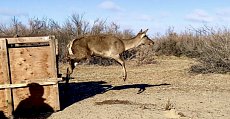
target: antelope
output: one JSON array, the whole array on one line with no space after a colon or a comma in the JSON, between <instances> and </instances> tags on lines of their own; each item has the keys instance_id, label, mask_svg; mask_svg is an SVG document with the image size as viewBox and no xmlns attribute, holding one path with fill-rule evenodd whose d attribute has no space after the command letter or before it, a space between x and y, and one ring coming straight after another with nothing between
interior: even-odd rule
<instances>
[{"instance_id":1,"label":"antelope","mask_svg":"<svg viewBox=\"0 0 230 119\"><path fill-rule=\"evenodd\" d=\"M110 58L114 59L122 66L123 72L123 80L125 81L127 78L127 74L124 60L121 56L121 52L122 53L127 50L137 47L141 45L153 45L154 43L145 33L149 30L142 31L142 28L139 33L134 37L130 39L121 39L111 35L97 35L87 36L75 39L70 42L67 47L68 49L67 61L69 62L69 66L67 69L67 76L70 76L73 72L73 70L76 66L77 62L78 62L83 59L87 59L94 55L96 56L100 56L106 58Z\"/></svg>"}]
</instances>

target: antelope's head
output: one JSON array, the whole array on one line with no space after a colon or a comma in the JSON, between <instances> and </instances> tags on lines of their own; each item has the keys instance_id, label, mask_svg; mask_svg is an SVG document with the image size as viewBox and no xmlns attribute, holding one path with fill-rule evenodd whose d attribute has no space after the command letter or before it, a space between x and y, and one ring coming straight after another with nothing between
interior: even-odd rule
<instances>
[{"instance_id":1,"label":"antelope's head","mask_svg":"<svg viewBox=\"0 0 230 119\"><path fill-rule=\"evenodd\" d=\"M139 45L148 45L152 46L154 43L146 34L148 30L147 28L145 31L141 31L143 30L141 29L137 36L141 39L141 41Z\"/></svg>"}]
</instances>

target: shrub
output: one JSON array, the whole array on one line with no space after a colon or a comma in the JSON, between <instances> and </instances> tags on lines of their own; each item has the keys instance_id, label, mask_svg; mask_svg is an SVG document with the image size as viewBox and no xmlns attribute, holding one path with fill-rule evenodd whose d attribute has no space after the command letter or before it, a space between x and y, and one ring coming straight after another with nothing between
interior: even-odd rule
<instances>
[{"instance_id":1,"label":"shrub","mask_svg":"<svg viewBox=\"0 0 230 119\"><path fill-rule=\"evenodd\" d=\"M5 25L1 24L0 27L0 37L14 37L15 35L22 36L37 36L54 35L58 40L59 47L58 45L59 52L58 61L60 62L64 62L65 64L65 58L67 54L67 47L66 47L69 42L75 38L76 38L87 35L104 34L110 34L115 35L121 38L128 38L133 37L133 34L131 30L127 29L123 30L124 31L119 30L120 26L115 23L113 23L107 24L105 20L96 19L93 24L94 25L90 25L88 21L84 19L84 15L76 14L72 14L66 21L63 25L59 25L58 23L51 19L45 18L40 19L36 18L32 18L28 20L28 24L23 24L14 17L10 25ZM107 65L114 64L114 60L97 57L94 57L89 60L91 61L86 61L86 63L103 65ZM128 51L122 54L125 60L132 56L132 50L131 52Z\"/></svg>"},{"instance_id":2,"label":"shrub","mask_svg":"<svg viewBox=\"0 0 230 119\"><path fill-rule=\"evenodd\" d=\"M127 60L135 58L138 65L143 64L155 63L154 56L157 55L164 55L185 56L195 58L197 58L200 63L201 64L190 67L192 72L201 73L217 72L218 73L225 73L230 71L230 34L229 29L225 28L213 28L206 26L199 28L193 28L178 34L174 32L173 28L169 28L165 35L154 37L155 44L153 48L144 48L140 47L132 50L126 51L122 54L122 57ZM67 50L66 45L73 39L82 36L96 34L110 34L115 35L120 38L130 38L134 36L133 31L128 29L121 31L119 25L113 22L109 24L104 20L96 19L91 26L88 21L84 19L84 15L72 14L66 21L63 25L59 25L58 23L51 19L44 18L40 19L36 18L29 19L27 25L23 24L14 17L9 25L0 24L0 37L12 37L16 35L23 36L34 36L55 35L58 40L59 44L59 62L65 62ZM85 62L88 64L93 64L106 65L117 64L114 60L98 57L94 57L89 60Z\"/></svg>"},{"instance_id":3,"label":"shrub","mask_svg":"<svg viewBox=\"0 0 230 119\"><path fill-rule=\"evenodd\" d=\"M136 61L137 65L148 64L155 64L156 62L154 56L155 56L155 52L153 47L149 46L145 46L137 48L136 55Z\"/></svg>"},{"instance_id":4,"label":"shrub","mask_svg":"<svg viewBox=\"0 0 230 119\"><path fill-rule=\"evenodd\" d=\"M224 28L220 28L216 30L207 26L205 26L198 29L193 29L193 32L186 32L179 34L179 35L170 30L169 29L170 32L164 36L157 38L156 46L155 47L155 51L157 55L164 55L185 56L195 58L197 58L200 63L199 65L192 66L191 69L192 72L201 73L225 73L230 71L230 33L228 29Z\"/></svg>"}]
</instances>

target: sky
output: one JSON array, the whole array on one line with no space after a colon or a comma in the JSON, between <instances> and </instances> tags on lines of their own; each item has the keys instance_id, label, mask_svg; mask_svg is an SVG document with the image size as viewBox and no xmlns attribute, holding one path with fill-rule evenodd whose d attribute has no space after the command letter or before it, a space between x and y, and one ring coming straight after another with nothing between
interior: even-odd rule
<instances>
[{"instance_id":1,"label":"sky","mask_svg":"<svg viewBox=\"0 0 230 119\"><path fill-rule=\"evenodd\" d=\"M0 5L0 24L9 24L13 17L24 23L28 23L28 19L33 18L50 18L56 21L61 25L73 14L82 14L85 20L91 23L97 19L105 20L109 23L114 22L119 25L121 30L130 29L136 32L142 29L149 29L150 34L161 33L166 32L169 27L174 28L175 32L180 32L190 28L188 27L202 27L203 25L207 25L216 28L217 26L229 28L230 22L230 0L1 0Z\"/></svg>"}]
</instances>

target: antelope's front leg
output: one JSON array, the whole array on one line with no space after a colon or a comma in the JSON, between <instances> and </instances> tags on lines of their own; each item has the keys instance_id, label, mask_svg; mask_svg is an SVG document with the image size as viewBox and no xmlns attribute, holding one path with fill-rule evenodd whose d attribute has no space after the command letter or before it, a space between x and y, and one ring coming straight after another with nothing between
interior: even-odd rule
<instances>
[{"instance_id":1,"label":"antelope's front leg","mask_svg":"<svg viewBox=\"0 0 230 119\"><path fill-rule=\"evenodd\" d=\"M126 81L127 77L127 73L125 65L125 63L122 64L123 72L123 80Z\"/></svg>"}]
</instances>

